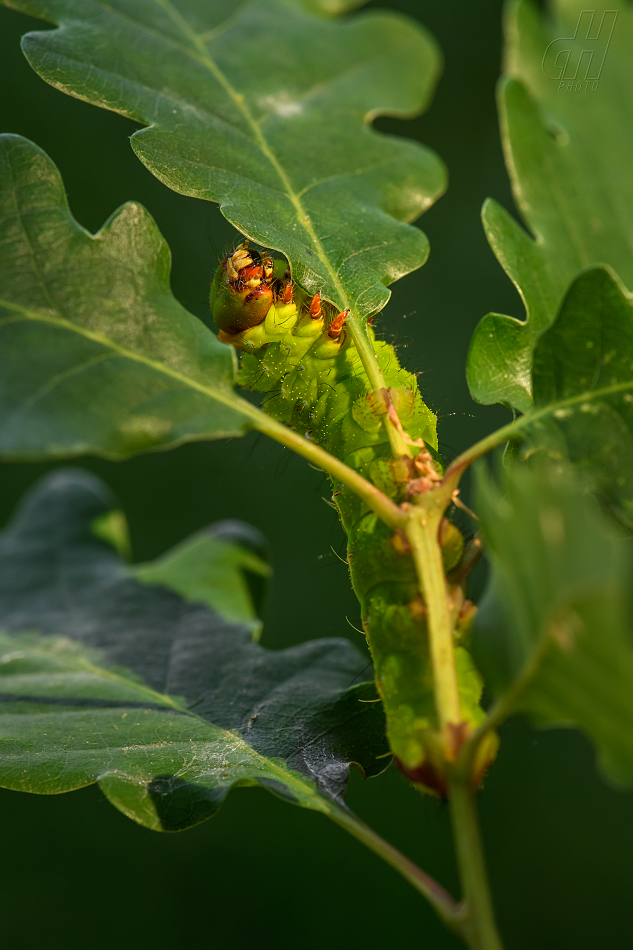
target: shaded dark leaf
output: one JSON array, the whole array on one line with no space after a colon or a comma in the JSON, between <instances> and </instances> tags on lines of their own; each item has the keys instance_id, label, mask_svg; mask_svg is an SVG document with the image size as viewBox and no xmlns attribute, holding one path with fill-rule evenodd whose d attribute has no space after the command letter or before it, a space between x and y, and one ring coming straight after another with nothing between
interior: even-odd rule
<instances>
[{"instance_id":1,"label":"shaded dark leaf","mask_svg":"<svg viewBox=\"0 0 633 950\"><path fill-rule=\"evenodd\" d=\"M90 526L113 506L102 484L82 471L70 470L51 475L34 489L0 539L0 624L5 630L0 668L3 695L0 782L7 787L46 793L65 791L98 781L107 796L131 817L153 828L180 828L204 819L217 808L232 785L257 782L298 803L330 814L344 792L350 764L355 764L369 776L384 769L386 746L382 713L378 703L360 701L376 698L374 686L358 680L365 662L347 640L319 640L281 651L268 651L253 641L251 629L230 621L202 604L188 602L166 586L141 584L116 552L96 536Z\"/></svg>"}]
</instances>

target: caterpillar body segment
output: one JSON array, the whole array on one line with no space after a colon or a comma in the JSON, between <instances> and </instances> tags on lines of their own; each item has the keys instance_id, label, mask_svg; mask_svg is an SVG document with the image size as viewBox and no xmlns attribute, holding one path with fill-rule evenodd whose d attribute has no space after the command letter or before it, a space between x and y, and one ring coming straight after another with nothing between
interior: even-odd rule
<instances>
[{"instance_id":1,"label":"caterpillar body segment","mask_svg":"<svg viewBox=\"0 0 633 950\"><path fill-rule=\"evenodd\" d=\"M265 270L266 257L256 260L243 244L217 270L211 307L223 341L241 351L238 383L244 388L267 395L262 407L272 416L328 450L371 481L398 504L431 487L442 469L437 452L436 417L421 398L416 377L400 366L393 347L371 334L386 389L373 391L346 325L347 310L339 314L317 294L311 297L289 279L286 262L272 261ZM419 787L442 796L446 794L446 746L437 721L426 621L426 611L406 536L387 527L351 490L333 482L333 499L348 539L347 558L352 584L360 602L364 629L373 660L377 686L385 707L389 740L398 767ZM483 721L484 714L479 704L482 684L468 651L468 633L473 610L460 583L449 581L462 559L464 543L460 530L444 518L439 537L456 624L456 659L463 720L463 738ZM414 458L394 458L384 422L394 410L414 450ZM244 290L253 274L272 295L264 316ZM492 736L475 766L473 781L477 784L494 755L496 739ZM241 305L249 312L241 319L234 315Z\"/></svg>"}]
</instances>

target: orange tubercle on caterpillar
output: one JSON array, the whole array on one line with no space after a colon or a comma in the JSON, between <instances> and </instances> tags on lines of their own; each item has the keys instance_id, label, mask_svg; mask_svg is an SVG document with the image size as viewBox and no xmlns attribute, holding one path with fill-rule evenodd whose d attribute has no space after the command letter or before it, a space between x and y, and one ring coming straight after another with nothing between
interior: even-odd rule
<instances>
[{"instance_id":1,"label":"orange tubercle on caterpillar","mask_svg":"<svg viewBox=\"0 0 633 950\"><path fill-rule=\"evenodd\" d=\"M328 328L328 335L331 339L336 340L340 337L345 322L350 311L347 309L340 313L333 319Z\"/></svg>"},{"instance_id":2,"label":"orange tubercle on caterpillar","mask_svg":"<svg viewBox=\"0 0 633 950\"><path fill-rule=\"evenodd\" d=\"M313 297L309 309L309 313L311 318L316 320L322 317L320 292L317 292Z\"/></svg>"}]
</instances>

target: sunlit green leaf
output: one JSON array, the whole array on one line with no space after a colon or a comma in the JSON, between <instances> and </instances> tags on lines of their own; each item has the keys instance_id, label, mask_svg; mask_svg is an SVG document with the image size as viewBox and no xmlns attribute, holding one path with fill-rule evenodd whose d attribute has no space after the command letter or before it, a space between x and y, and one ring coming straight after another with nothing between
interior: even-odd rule
<instances>
[{"instance_id":1,"label":"sunlit green leaf","mask_svg":"<svg viewBox=\"0 0 633 950\"><path fill-rule=\"evenodd\" d=\"M121 113L149 127L131 136L136 154L159 179L177 192L219 202L224 215L243 233L267 247L285 252L292 264L294 276L309 289L318 289L341 308L350 305L364 316L382 308L390 295L385 286L423 263L429 250L425 235L408 225L444 190L444 167L434 154L416 143L375 132L370 121L379 114L408 116L424 109L439 71L437 46L417 24L394 14L372 11L339 22L309 11L337 12L350 3L249 0L231 5L224 0L119 0L106 6L90 0L11 0L10 6L61 25L59 30L27 34L22 45L30 63L45 80L71 95Z\"/></svg>"},{"instance_id":2,"label":"sunlit green leaf","mask_svg":"<svg viewBox=\"0 0 633 950\"><path fill-rule=\"evenodd\" d=\"M513 466L505 474L501 491L481 467L478 479L478 506L493 565L492 579L475 622L474 648L477 661L505 716L522 710L542 725L573 725L583 730L597 746L600 765L615 782L633 785L633 631L630 614L630 545L601 515L593 499L576 484L571 472Z\"/></svg>"},{"instance_id":3,"label":"sunlit green leaf","mask_svg":"<svg viewBox=\"0 0 633 950\"><path fill-rule=\"evenodd\" d=\"M633 177L630 170L633 147L633 11L627 2L600 2L587 11L581 0L556 0L551 21L526 0L508 6L506 25L507 47L504 77L499 92L502 134L515 200L528 232L494 201L487 202L483 210L484 227L496 256L520 292L526 308L525 322L491 313L477 327L469 353L468 378L473 398L485 403L503 401L524 412L532 403L531 369L533 348L540 333L554 320L569 284L580 270L597 263L610 264L629 288L633 288ZM588 28L594 37L602 25L598 44L586 43ZM573 37L578 27L577 37L546 49L556 38ZM579 56L585 47L594 49L594 60ZM572 50L567 66L564 50Z\"/></svg>"},{"instance_id":4,"label":"sunlit green leaf","mask_svg":"<svg viewBox=\"0 0 633 950\"><path fill-rule=\"evenodd\" d=\"M332 16L336 16L366 4L367 0L293 0L296 4L311 12L320 13Z\"/></svg>"},{"instance_id":5,"label":"sunlit green leaf","mask_svg":"<svg viewBox=\"0 0 633 950\"><path fill-rule=\"evenodd\" d=\"M185 310L172 296L169 285L170 253L152 218L140 205L130 202L118 210L95 236L88 234L71 216L59 173L48 157L27 139L4 134L0 138L0 436L0 454L12 457L93 453L119 458L136 452L193 439L242 435L253 409L232 391L234 355L202 322Z\"/></svg>"},{"instance_id":6,"label":"sunlit green leaf","mask_svg":"<svg viewBox=\"0 0 633 950\"><path fill-rule=\"evenodd\" d=\"M543 450L552 460L571 462L585 477L604 505L628 528L633 528L633 301L614 273L604 268L592 268L580 275L570 288L557 319L539 340L534 352L534 409L521 419L523 439L518 451L524 458Z\"/></svg>"},{"instance_id":7,"label":"sunlit green leaf","mask_svg":"<svg viewBox=\"0 0 633 950\"><path fill-rule=\"evenodd\" d=\"M113 507L102 483L83 472L71 469L49 476L34 489L0 539L0 627L5 630L0 643L0 785L50 795L98 782L107 796L126 814L151 828L177 831L213 815L232 786L257 783L296 803L334 816L340 805L351 763L368 775L378 774L387 762L384 720L362 658L346 639L312 641L282 651L268 651L252 641L252 631L202 604L183 599L166 585L178 572L159 568L161 584L142 583L112 548L94 535L93 523ZM201 599L212 600L209 581Z\"/></svg>"}]
</instances>

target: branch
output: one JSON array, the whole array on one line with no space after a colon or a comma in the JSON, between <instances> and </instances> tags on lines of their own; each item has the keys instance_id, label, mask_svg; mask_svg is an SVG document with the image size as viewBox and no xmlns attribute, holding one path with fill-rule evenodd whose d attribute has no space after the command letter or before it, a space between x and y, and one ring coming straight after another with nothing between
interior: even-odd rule
<instances>
[{"instance_id":1,"label":"branch","mask_svg":"<svg viewBox=\"0 0 633 950\"><path fill-rule=\"evenodd\" d=\"M329 813L331 818L394 868L428 900L444 923L458 935L463 936L465 917L465 907L459 903L435 880L411 861L397 849L383 839L345 806L333 805Z\"/></svg>"},{"instance_id":2,"label":"branch","mask_svg":"<svg viewBox=\"0 0 633 950\"><path fill-rule=\"evenodd\" d=\"M250 404L240 407L241 411L250 416L254 428L302 456L329 474L337 481L351 490L359 497L388 525L394 529L404 527L408 519L404 511L376 487L344 463L308 439L282 424Z\"/></svg>"},{"instance_id":3,"label":"branch","mask_svg":"<svg viewBox=\"0 0 633 950\"><path fill-rule=\"evenodd\" d=\"M357 313L352 309L348 318L347 323L354 343L368 378L372 392L377 392L386 388L386 383L373 346L365 325ZM411 457L411 448L403 437L401 424L395 424L388 415L383 421L387 432L394 457ZM392 407L393 412L397 421L396 409Z\"/></svg>"},{"instance_id":4,"label":"branch","mask_svg":"<svg viewBox=\"0 0 633 950\"><path fill-rule=\"evenodd\" d=\"M436 709L446 745L448 758L455 758L449 753L453 744L450 726L458 727L462 719L455 661L453 627L441 551L438 540L439 525L450 499L439 489L420 496L419 503L409 509L409 520L405 529L411 548L421 591L428 611L428 630Z\"/></svg>"},{"instance_id":5,"label":"branch","mask_svg":"<svg viewBox=\"0 0 633 950\"><path fill-rule=\"evenodd\" d=\"M443 482L446 487L454 491L465 469L477 459L491 450L509 440L535 423L561 410L633 389L633 379L620 383L615 383L601 388L580 393L566 399L551 403L539 409L533 408L525 414L476 443L456 458L446 471Z\"/></svg>"}]
</instances>

